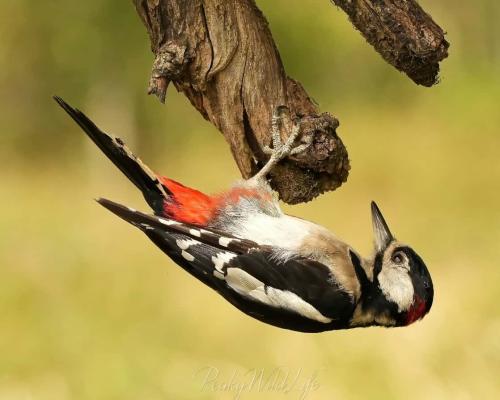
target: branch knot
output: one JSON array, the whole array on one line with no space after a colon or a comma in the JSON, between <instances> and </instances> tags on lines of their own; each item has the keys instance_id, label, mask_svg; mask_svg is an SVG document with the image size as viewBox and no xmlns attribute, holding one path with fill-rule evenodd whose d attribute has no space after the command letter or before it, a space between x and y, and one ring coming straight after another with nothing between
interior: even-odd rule
<instances>
[{"instance_id":1,"label":"branch knot","mask_svg":"<svg viewBox=\"0 0 500 400\"><path fill-rule=\"evenodd\" d=\"M182 77L191 58L189 55L187 46L173 41L168 41L158 49L152 68L151 76L148 89L148 94L155 94L161 102L165 103L166 92L170 81L177 81Z\"/></svg>"}]
</instances>

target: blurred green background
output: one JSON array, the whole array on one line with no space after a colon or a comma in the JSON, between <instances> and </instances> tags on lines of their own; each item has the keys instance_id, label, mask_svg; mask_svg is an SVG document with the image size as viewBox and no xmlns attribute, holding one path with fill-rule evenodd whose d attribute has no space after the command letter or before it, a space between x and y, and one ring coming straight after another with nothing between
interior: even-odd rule
<instances>
[{"instance_id":1,"label":"blurred green background","mask_svg":"<svg viewBox=\"0 0 500 400\"><path fill-rule=\"evenodd\" d=\"M376 328L303 335L267 326L242 314L164 257L144 236L97 205L92 199L100 195L146 210L142 197L52 101L54 93L87 112L101 127L120 136L157 171L205 191L220 191L239 176L222 136L170 87L166 107L145 93L152 59L145 31L130 1L2 0L0 30L0 206L0 399L234 399L237 393L228 382L245 383L254 368L271 379L277 368L299 376L299 382L288 394L279 388L243 390L241 399L300 399L302 384L315 375L315 384L307 399L492 399L500 396L500 312L499 308L500 258L500 138L500 2L493 0L460 3L450 0L420 2L447 31L451 55L442 65L442 83L430 89L419 87L385 63L351 26L344 14L325 0L306 2L295 0L257 1L268 18L288 73L301 81L323 111L330 111L341 120L340 134L349 151L353 169L346 185L305 205L284 208L289 212L325 225L366 255L371 251L370 199L377 200L396 236L412 245L425 259L433 277L436 295L433 309L423 321L401 330ZM218 387L203 384L208 371L219 371Z\"/></svg>"}]
</instances>

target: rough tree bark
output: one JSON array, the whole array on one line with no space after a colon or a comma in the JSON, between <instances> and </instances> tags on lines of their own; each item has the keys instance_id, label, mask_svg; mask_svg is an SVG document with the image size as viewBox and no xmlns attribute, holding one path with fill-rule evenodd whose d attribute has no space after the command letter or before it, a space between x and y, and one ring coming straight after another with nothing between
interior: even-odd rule
<instances>
[{"instance_id":1,"label":"rough tree bark","mask_svg":"<svg viewBox=\"0 0 500 400\"><path fill-rule=\"evenodd\" d=\"M449 44L444 37L444 32L420 6L416 1L410 0L330 0L346 12L354 26L360 31L365 38L387 62L408 75L415 83L426 86L431 86L438 81L439 67L439 62L447 57Z\"/></svg>"},{"instance_id":2,"label":"rough tree bark","mask_svg":"<svg viewBox=\"0 0 500 400\"><path fill-rule=\"evenodd\" d=\"M308 201L326 191L335 189L346 181L350 167L347 152L336 132L339 120L327 113L321 113L299 82L287 76L265 18L252 0L132 0L149 34L152 50L155 55L148 92L164 102L168 85L171 81L178 90L184 93L196 109L222 132L230 146L234 158L244 178L250 177L267 161L261 147L270 144L270 123L273 109L283 105L287 107L289 118L283 123L282 136L290 131L292 123L301 123L301 140L313 143L304 153L285 159L271 174L271 184L282 200L291 204ZM437 74L437 62L446 55L447 44L439 27L411 0L334 0L338 5L346 11L355 25L388 62L405 72L416 82L428 85L435 82Z\"/></svg>"}]
</instances>

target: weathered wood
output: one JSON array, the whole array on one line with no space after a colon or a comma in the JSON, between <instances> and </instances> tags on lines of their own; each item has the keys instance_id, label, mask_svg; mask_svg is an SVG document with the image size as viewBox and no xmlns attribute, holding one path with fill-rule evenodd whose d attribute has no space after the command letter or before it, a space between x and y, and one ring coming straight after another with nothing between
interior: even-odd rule
<instances>
[{"instance_id":1,"label":"weathered wood","mask_svg":"<svg viewBox=\"0 0 500 400\"><path fill-rule=\"evenodd\" d=\"M312 145L304 153L283 161L271 174L271 183L282 199L290 204L307 201L326 191L335 189L347 179L349 164L347 152L336 132L338 120L328 113L321 113L300 84L287 76L265 19L252 0L134 0L136 8L149 33L153 53L156 55L149 90L164 101L167 87L170 82L186 95L196 109L222 132L230 146L233 156L244 178L250 178L265 162L267 158L261 150L263 146L270 144L270 125L272 112L275 107L283 105L289 107L290 120L284 122L283 136L290 128L290 121L301 122L303 141L312 136Z\"/></svg>"},{"instance_id":2,"label":"weathered wood","mask_svg":"<svg viewBox=\"0 0 500 400\"><path fill-rule=\"evenodd\" d=\"M407 74L415 83L425 86L431 86L438 82L439 62L447 57L449 44L445 39L445 34L441 27L434 22L431 16L424 11L415 0L330 0L347 13L351 22L384 59L399 70Z\"/></svg>"},{"instance_id":3,"label":"weathered wood","mask_svg":"<svg viewBox=\"0 0 500 400\"><path fill-rule=\"evenodd\" d=\"M347 152L336 132L339 120L327 113L321 113L300 84L286 75L266 20L253 0L132 0L149 34L152 50L155 55L148 93L155 94L163 103L170 82L187 97L195 108L221 131L229 144L234 158L244 178L250 178L268 159L262 151L263 146L271 144L270 127L272 110L278 106L287 106L290 118L284 122L283 137L290 131L292 122L301 124L301 140L313 143L304 153L286 159L271 172L271 184L283 200L291 204L308 201L326 191L335 189L346 181L350 167ZM405 72L417 83L429 86L436 81L439 61L446 56L447 43L444 39L442 31L413 0L334 0L349 15L353 23L388 62Z\"/></svg>"}]
</instances>

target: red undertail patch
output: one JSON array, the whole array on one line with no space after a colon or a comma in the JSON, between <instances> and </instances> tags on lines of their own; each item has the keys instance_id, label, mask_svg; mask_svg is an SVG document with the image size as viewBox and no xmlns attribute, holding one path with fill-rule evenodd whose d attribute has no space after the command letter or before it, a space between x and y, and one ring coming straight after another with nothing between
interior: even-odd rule
<instances>
[{"instance_id":1,"label":"red undertail patch","mask_svg":"<svg viewBox=\"0 0 500 400\"><path fill-rule=\"evenodd\" d=\"M207 195L199 191L185 186L173 180L163 177L162 176L161 181L168 189L172 194L172 200L164 203L164 211L167 216L179 221L199 225L206 225L213 216L214 210L216 209L217 199Z\"/></svg>"},{"instance_id":2,"label":"red undertail patch","mask_svg":"<svg viewBox=\"0 0 500 400\"><path fill-rule=\"evenodd\" d=\"M164 203L164 211L165 215L176 220L187 223L203 226L207 225L215 216L218 210L226 203L237 203L240 198L248 197L257 198L263 201L271 201L272 198L270 194L257 189L241 187L236 187L224 193L214 196L210 196L199 191L185 186L180 183L165 177L160 177L161 183L166 186L171 194L171 198Z\"/></svg>"}]
</instances>

